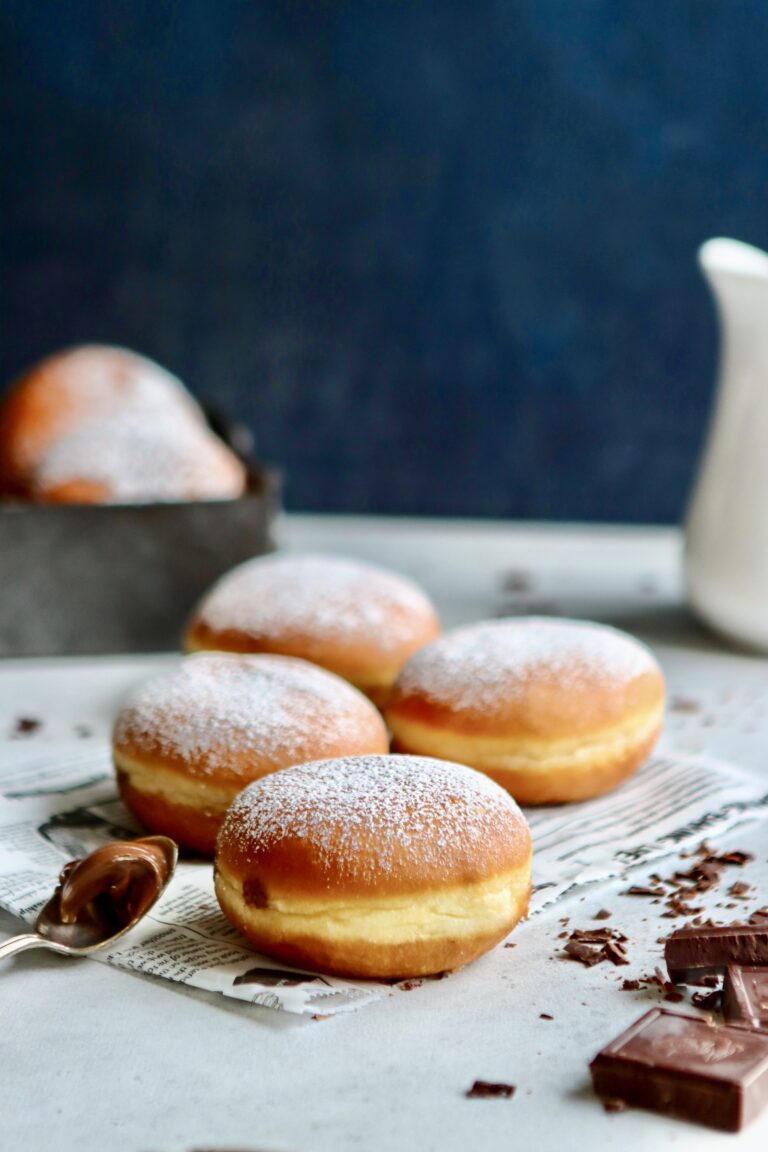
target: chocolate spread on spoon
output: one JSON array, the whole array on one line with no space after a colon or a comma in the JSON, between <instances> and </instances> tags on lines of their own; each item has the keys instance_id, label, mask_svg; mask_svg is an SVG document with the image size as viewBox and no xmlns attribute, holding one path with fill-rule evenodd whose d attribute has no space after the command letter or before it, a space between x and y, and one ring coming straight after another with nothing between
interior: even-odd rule
<instances>
[{"instance_id":1,"label":"chocolate spread on spoon","mask_svg":"<svg viewBox=\"0 0 768 1152\"><path fill-rule=\"evenodd\" d=\"M174 866L162 842L150 837L133 841L117 841L102 846L85 858L68 863L61 872L58 894L59 918L64 925L86 920L104 927L126 925L140 918L158 897Z\"/></svg>"}]
</instances>

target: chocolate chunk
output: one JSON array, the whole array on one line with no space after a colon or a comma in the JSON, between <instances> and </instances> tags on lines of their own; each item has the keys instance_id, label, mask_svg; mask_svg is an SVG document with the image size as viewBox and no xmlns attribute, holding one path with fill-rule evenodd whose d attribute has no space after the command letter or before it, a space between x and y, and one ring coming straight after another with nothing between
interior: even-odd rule
<instances>
[{"instance_id":1,"label":"chocolate chunk","mask_svg":"<svg viewBox=\"0 0 768 1152\"><path fill-rule=\"evenodd\" d=\"M709 1021L656 1008L648 1012L597 1055L590 1066L595 1091L602 1098L649 1109L663 1114L693 1121L724 1131L738 1131L768 1105L768 1036L741 1028L713 1024Z\"/></svg>"},{"instance_id":2,"label":"chocolate chunk","mask_svg":"<svg viewBox=\"0 0 768 1152\"><path fill-rule=\"evenodd\" d=\"M755 965L768 964L768 927L762 927L739 924L721 927L703 927L679 929L668 937L665 946L665 958L670 978L676 982L696 983L702 976L722 972L728 963Z\"/></svg>"},{"instance_id":3,"label":"chocolate chunk","mask_svg":"<svg viewBox=\"0 0 768 1152\"><path fill-rule=\"evenodd\" d=\"M20 717L16 719L13 730L13 736L26 736L31 735L38 731L42 726L42 721L32 717Z\"/></svg>"},{"instance_id":4,"label":"chocolate chunk","mask_svg":"<svg viewBox=\"0 0 768 1152\"><path fill-rule=\"evenodd\" d=\"M719 988L709 992L696 992L692 994L691 1000L694 1005L703 1009L710 1010L714 1010L719 1007L722 996L722 992Z\"/></svg>"},{"instance_id":5,"label":"chocolate chunk","mask_svg":"<svg viewBox=\"0 0 768 1152\"><path fill-rule=\"evenodd\" d=\"M757 966L727 965L723 989L723 1013L727 1021L734 1024L743 1024L751 1028L768 1032L768 967Z\"/></svg>"},{"instance_id":6,"label":"chocolate chunk","mask_svg":"<svg viewBox=\"0 0 768 1152\"><path fill-rule=\"evenodd\" d=\"M466 1098L485 1097L504 1097L509 1098L513 1096L516 1090L515 1086L509 1084L488 1082L480 1080L476 1080L471 1087L465 1094Z\"/></svg>"}]
</instances>

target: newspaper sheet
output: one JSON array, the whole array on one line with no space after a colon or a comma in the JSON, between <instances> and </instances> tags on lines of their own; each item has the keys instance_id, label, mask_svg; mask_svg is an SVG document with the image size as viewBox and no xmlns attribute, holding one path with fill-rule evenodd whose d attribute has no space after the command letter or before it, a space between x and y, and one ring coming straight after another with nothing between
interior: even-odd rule
<instances>
[{"instance_id":1,"label":"newspaper sheet","mask_svg":"<svg viewBox=\"0 0 768 1152\"><path fill-rule=\"evenodd\" d=\"M576 886L607 880L747 820L762 817L768 812L767 785L733 767L698 757L656 756L621 789L591 802L527 812L534 839L534 883L531 916ZM144 920L115 946L94 956L107 963L287 1012L332 1015L397 992L397 985L347 980L290 969L252 951L221 914L214 894L210 861L183 860L165 894ZM94 740L87 748L81 743L44 750L2 748L0 770L0 906L30 922L51 894L64 861L86 855L108 840L129 838L143 833L117 798L107 743Z\"/></svg>"}]
</instances>

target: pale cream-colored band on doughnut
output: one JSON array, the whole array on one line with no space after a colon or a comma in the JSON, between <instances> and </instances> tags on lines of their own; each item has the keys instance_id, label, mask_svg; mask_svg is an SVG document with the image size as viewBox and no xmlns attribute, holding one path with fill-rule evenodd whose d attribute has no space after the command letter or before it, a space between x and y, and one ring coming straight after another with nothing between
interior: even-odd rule
<instances>
[{"instance_id":1,"label":"pale cream-colored band on doughnut","mask_svg":"<svg viewBox=\"0 0 768 1152\"><path fill-rule=\"evenodd\" d=\"M270 900L268 908L260 908L244 900L242 884L217 868L216 887L219 900L233 918L260 937L289 940L293 937L316 938L326 946L330 943L344 945L364 940L366 946L407 944L416 941L442 941L446 938L477 937L504 931L526 913L530 887L530 859L520 868L480 883L424 892L419 894L348 900Z\"/></svg>"},{"instance_id":2,"label":"pale cream-colored band on doughnut","mask_svg":"<svg viewBox=\"0 0 768 1152\"><path fill-rule=\"evenodd\" d=\"M405 750L467 764L481 771L524 771L535 775L570 770L578 772L580 766L594 768L630 757L638 746L643 746L657 734L663 718L663 706L606 731L591 739L575 738L554 741L550 739L496 737L463 734L444 727L420 723L394 715L389 716L390 726L398 746Z\"/></svg>"},{"instance_id":3,"label":"pale cream-colored band on doughnut","mask_svg":"<svg viewBox=\"0 0 768 1152\"><path fill-rule=\"evenodd\" d=\"M114 762L117 769L126 774L132 787L143 794L160 799L176 807L187 807L197 811L202 810L223 815L236 795L241 791L247 781L240 785L235 784L228 787L222 787L201 776L192 777L165 767L156 761L139 762L114 749Z\"/></svg>"}]
</instances>

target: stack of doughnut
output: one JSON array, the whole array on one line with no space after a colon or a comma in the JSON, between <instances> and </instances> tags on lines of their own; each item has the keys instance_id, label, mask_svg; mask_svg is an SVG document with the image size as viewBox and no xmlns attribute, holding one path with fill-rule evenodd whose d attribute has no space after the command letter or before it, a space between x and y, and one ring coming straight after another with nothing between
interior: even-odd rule
<instances>
[{"instance_id":1,"label":"stack of doughnut","mask_svg":"<svg viewBox=\"0 0 768 1152\"><path fill-rule=\"evenodd\" d=\"M204 597L186 631L188 654L174 671L138 690L117 719L113 748L123 800L149 828L209 854L215 850L215 887L224 914L255 947L286 963L351 977L401 978L447 971L478 957L506 935L526 912L531 880L530 832L517 804L561 803L595 797L618 785L646 759L660 733L665 684L656 661L646 646L614 628L576 621L532 618L488 621L440 635L436 612L420 588L394 573L342 557L289 555L255 559L227 573ZM391 755L384 725L370 698L380 703L395 744Z\"/></svg>"},{"instance_id":2,"label":"stack of doughnut","mask_svg":"<svg viewBox=\"0 0 768 1152\"><path fill-rule=\"evenodd\" d=\"M245 653L276 653L307 659L345 678L379 704L384 702L395 678L408 658L440 634L440 625L435 609L423 591L410 580L386 569L344 557L304 554L261 557L245 562L224 575L202 600L187 629L185 640L187 650L220 650Z\"/></svg>"},{"instance_id":3,"label":"stack of doughnut","mask_svg":"<svg viewBox=\"0 0 768 1152\"><path fill-rule=\"evenodd\" d=\"M246 472L239 458L209 429L202 411L181 382L155 363L128 350L111 346L85 345L56 353L31 368L13 384L0 406L0 495L37 502L90 504L233 499L245 492Z\"/></svg>"}]
</instances>

